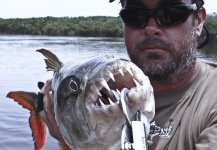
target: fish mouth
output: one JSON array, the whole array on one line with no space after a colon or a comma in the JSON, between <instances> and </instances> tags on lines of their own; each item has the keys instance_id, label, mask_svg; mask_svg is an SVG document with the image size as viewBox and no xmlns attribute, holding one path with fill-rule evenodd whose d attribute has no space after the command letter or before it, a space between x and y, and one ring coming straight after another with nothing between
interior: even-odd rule
<instances>
[{"instance_id":1,"label":"fish mouth","mask_svg":"<svg viewBox=\"0 0 217 150\"><path fill-rule=\"evenodd\" d=\"M119 104L120 98L120 93L123 88L125 88L130 89L136 86L135 82L133 80L133 76L127 72L123 72L122 69L118 69L119 73L115 75L114 75L113 79L110 79L106 82L101 82L101 84L103 88L100 90L99 91L98 96L95 103L96 106L101 107L111 106L115 104Z\"/></svg>"},{"instance_id":2,"label":"fish mouth","mask_svg":"<svg viewBox=\"0 0 217 150\"><path fill-rule=\"evenodd\" d=\"M96 99L95 103L94 103L96 107L108 107L112 106L116 103L117 104L119 104L120 98L120 92L123 88L127 88L130 89L136 86L135 85L133 82L132 78L133 77L128 74L130 73L119 73L121 74L114 75L114 80L110 79L109 78L108 82L101 82L103 88L97 92L98 96Z\"/></svg>"},{"instance_id":3,"label":"fish mouth","mask_svg":"<svg viewBox=\"0 0 217 150\"><path fill-rule=\"evenodd\" d=\"M129 91L127 94L128 101L127 102L129 106L129 107L133 107L139 101L135 99L138 98L140 94L146 90L142 90L148 87L150 84L148 77L144 75L144 73L134 64L132 62L121 59L117 61L107 65L108 66L100 70L97 76L95 76L94 80L93 78L89 84L89 87L87 99L93 110L99 112L103 112L110 112L110 114L114 115L114 113L119 113L121 109L120 96L121 90L126 87Z\"/></svg>"}]
</instances>

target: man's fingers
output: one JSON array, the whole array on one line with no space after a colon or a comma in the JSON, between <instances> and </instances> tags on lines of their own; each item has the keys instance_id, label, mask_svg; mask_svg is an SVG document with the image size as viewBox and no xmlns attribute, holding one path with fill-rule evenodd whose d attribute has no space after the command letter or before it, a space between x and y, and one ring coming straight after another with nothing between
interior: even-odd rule
<instances>
[{"instance_id":1,"label":"man's fingers","mask_svg":"<svg viewBox=\"0 0 217 150\"><path fill-rule=\"evenodd\" d=\"M45 86L44 90L47 94L48 93L51 91L51 85L52 81L51 80L47 80L45 85L44 88Z\"/></svg>"},{"instance_id":2,"label":"man's fingers","mask_svg":"<svg viewBox=\"0 0 217 150\"><path fill-rule=\"evenodd\" d=\"M44 90L44 102L43 100L44 104L44 109L46 116L47 114L48 120L52 120L54 116L53 103L53 101L51 93L51 80L48 80L45 85Z\"/></svg>"},{"instance_id":3,"label":"man's fingers","mask_svg":"<svg viewBox=\"0 0 217 150\"><path fill-rule=\"evenodd\" d=\"M53 111L53 100L51 96L51 80L48 80L45 85L44 88L44 93L43 91L44 95L44 106L45 112L52 111Z\"/></svg>"},{"instance_id":4,"label":"man's fingers","mask_svg":"<svg viewBox=\"0 0 217 150\"><path fill-rule=\"evenodd\" d=\"M47 126L49 126L49 121L48 123L47 117L44 111L45 110L43 110L39 112L40 115Z\"/></svg>"},{"instance_id":5,"label":"man's fingers","mask_svg":"<svg viewBox=\"0 0 217 150\"><path fill-rule=\"evenodd\" d=\"M44 110L42 111L40 111L40 115L46 124L48 128L51 135L52 136L58 140L62 139L62 136L59 130L59 128L57 124L55 119L54 108L54 104L52 95L51 91L52 93L51 84L51 80L47 80L46 85L42 87L40 92L44 94L43 98Z\"/></svg>"},{"instance_id":6,"label":"man's fingers","mask_svg":"<svg viewBox=\"0 0 217 150\"><path fill-rule=\"evenodd\" d=\"M47 118L47 124L49 125L49 129L51 136L52 136L57 139L60 139L58 138L62 137L59 131L59 129L56 122L55 118L54 109L54 104L51 91L51 80L48 80L46 83L44 90L44 112Z\"/></svg>"},{"instance_id":7,"label":"man's fingers","mask_svg":"<svg viewBox=\"0 0 217 150\"><path fill-rule=\"evenodd\" d=\"M43 95L43 108L39 113L42 118L47 125L49 127L51 124L51 117L49 116L54 115L53 110L53 106L52 97L50 96L51 88L51 80L48 80L44 86L40 88L42 89L40 91L39 93L42 97Z\"/></svg>"}]
</instances>

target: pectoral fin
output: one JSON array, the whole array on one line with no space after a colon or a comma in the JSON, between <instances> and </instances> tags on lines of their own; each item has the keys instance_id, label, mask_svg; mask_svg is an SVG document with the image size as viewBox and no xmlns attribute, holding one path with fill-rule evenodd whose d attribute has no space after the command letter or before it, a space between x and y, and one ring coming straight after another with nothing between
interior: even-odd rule
<instances>
[{"instance_id":1,"label":"pectoral fin","mask_svg":"<svg viewBox=\"0 0 217 150\"><path fill-rule=\"evenodd\" d=\"M34 143L35 149L36 150L40 150L43 146L46 140L46 126L44 122L37 111L36 112L37 104L37 94L32 92L16 91L14 92L10 92L7 94L7 98L8 97L15 100L14 101L18 102L22 107L27 109L30 110L30 116L29 121L30 127L32 131L32 135Z\"/></svg>"}]
</instances>

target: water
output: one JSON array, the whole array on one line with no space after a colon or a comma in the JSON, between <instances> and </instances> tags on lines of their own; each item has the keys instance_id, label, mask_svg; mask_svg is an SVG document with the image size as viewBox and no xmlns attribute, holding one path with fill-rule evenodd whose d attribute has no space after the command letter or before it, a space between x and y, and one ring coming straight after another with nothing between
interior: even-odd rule
<instances>
[{"instance_id":1,"label":"water","mask_svg":"<svg viewBox=\"0 0 217 150\"><path fill-rule=\"evenodd\" d=\"M65 62L86 57L98 55L107 53L112 54L118 57L127 58L124 44L122 38L100 38L68 37L33 36L9 36L0 35L0 90L1 88L0 97L0 150L33 150L34 148L28 121L29 115L29 111L23 108L12 100L6 97L7 93L14 90L33 91L38 92L37 83L39 81L45 81L48 79L52 78L52 73L46 71L45 67L44 58L42 55L36 52L37 49L44 48L48 49L55 53L59 57L62 62ZM217 58L217 48L209 48L206 51L202 50L197 53L199 57L207 61L212 61L216 62ZM48 138L43 150L57 149L58 146L57 141L48 135Z\"/></svg>"},{"instance_id":2,"label":"water","mask_svg":"<svg viewBox=\"0 0 217 150\"><path fill-rule=\"evenodd\" d=\"M11 99L5 97L9 91L17 90L32 91L38 92L37 83L39 81L45 81L48 79L52 78L52 73L47 72L45 68L44 58L41 54L36 52L37 49L44 48L48 49L55 53L59 57L62 62L67 62L69 61L86 57L109 53L119 57L123 57L127 58L124 49L123 39L119 38L92 38L70 37L59 37L37 36L0 36L0 90L1 88L0 97L0 150L13 150L17 149L22 150L34 150L31 132L28 122L29 115L29 111L23 108ZM45 147L42 149L46 150L57 149L57 141L52 138L49 135Z\"/></svg>"}]
</instances>

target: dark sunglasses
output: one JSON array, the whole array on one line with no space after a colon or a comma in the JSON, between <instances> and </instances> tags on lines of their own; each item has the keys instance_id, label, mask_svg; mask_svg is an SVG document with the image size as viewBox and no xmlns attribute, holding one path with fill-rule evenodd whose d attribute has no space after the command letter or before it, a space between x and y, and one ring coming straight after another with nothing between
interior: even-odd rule
<instances>
[{"instance_id":1,"label":"dark sunglasses","mask_svg":"<svg viewBox=\"0 0 217 150\"><path fill-rule=\"evenodd\" d=\"M202 7L203 4L202 3L196 4L197 3L191 4L187 4L179 3L181 4L176 4L170 5L163 7L158 8L153 10L147 10L142 8L136 7L129 7L123 8L120 12L120 16L125 25L132 27L139 28L145 27L150 17L153 17L159 26L163 27L176 25L186 21L187 18L194 12L198 10Z\"/></svg>"}]
</instances>

